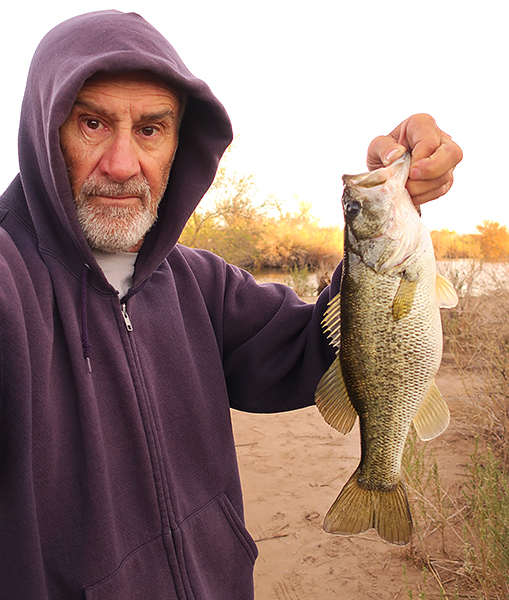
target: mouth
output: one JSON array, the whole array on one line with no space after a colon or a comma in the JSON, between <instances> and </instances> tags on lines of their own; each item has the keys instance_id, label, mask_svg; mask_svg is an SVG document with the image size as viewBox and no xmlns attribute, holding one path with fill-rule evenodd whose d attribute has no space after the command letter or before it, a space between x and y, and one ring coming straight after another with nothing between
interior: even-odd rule
<instances>
[{"instance_id":1,"label":"mouth","mask_svg":"<svg viewBox=\"0 0 509 600\"><path fill-rule=\"evenodd\" d=\"M95 195L90 197L101 204L108 206L120 206L118 207L133 206L143 204L142 199L138 196L132 196L128 195L120 196L111 196Z\"/></svg>"}]
</instances>

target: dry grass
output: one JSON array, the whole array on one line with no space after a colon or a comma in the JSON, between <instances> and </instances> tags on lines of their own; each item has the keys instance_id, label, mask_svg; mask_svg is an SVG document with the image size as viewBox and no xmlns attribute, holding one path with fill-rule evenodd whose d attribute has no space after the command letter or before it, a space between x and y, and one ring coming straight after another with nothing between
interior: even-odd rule
<instances>
[{"instance_id":1,"label":"dry grass","mask_svg":"<svg viewBox=\"0 0 509 600\"><path fill-rule=\"evenodd\" d=\"M409 436L404 462L416 524L416 539L407 551L407 559L423 564L423 588L415 592L407 586L408 598L428 599L426 582L433 578L438 584L441 599L458 598L500 600L509 598L509 293L508 278L503 276L486 284L487 275L482 264L472 262L470 271L448 274L462 293L458 307L443 313L444 335L446 351L451 353L464 383L466 392L471 404L471 413L463 425L462 434L476 443L466 467L463 486L453 496L443 488L434 452L413 435ZM479 290L490 287L489 294L479 294ZM508 270L498 269L499 274Z\"/></svg>"}]
</instances>

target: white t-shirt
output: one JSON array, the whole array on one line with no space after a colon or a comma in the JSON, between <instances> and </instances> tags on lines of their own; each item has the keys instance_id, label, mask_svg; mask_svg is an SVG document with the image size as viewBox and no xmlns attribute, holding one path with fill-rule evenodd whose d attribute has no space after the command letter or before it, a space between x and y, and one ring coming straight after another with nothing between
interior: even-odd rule
<instances>
[{"instance_id":1,"label":"white t-shirt","mask_svg":"<svg viewBox=\"0 0 509 600\"><path fill-rule=\"evenodd\" d=\"M99 250L93 249L92 252L108 281L119 293L121 298L126 294L132 285L134 273L134 267L138 254L134 252L106 253Z\"/></svg>"}]
</instances>

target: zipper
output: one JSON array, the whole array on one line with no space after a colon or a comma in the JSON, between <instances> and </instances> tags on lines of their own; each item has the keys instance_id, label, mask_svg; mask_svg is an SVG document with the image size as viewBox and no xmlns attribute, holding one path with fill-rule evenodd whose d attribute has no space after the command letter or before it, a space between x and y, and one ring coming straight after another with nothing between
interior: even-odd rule
<instances>
[{"instance_id":1,"label":"zipper","mask_svg":"<svg viewBox=\"0 0 509 600\"><path fill-rule=\"evenodd\" d=\"M127 331L131 332L133 329L131 321L127 312L126 304L124 303L122 304L121 305L121 310L124 320Z\"/></svg>"},{"instance_id":2,"label":"zipper","mask_svg":"<svg viewBox=\"0 0 509 600\"><path fill-rule=\"evenodd\" d=\"M157 501L162 520L163 543L168 555L168 564L171 571L176 593L179 599L188 598L184 584L182 572L185 565L185 559L178 553L171 526L169 493L166 489L169 485L165 472L164 461L160 441L160 435L157 425L157 418L154 414L151 399L145 384L139 356L136 350L134 336L129 336L127 343L131 350L133 363L132 372L137 374L134 380L140 410L140 414L147 441L147 446L154 475ZM127 331L132 333L133 327L127 311L126 302L121 302L121 312Z\"/></svg>"}]
</instances>

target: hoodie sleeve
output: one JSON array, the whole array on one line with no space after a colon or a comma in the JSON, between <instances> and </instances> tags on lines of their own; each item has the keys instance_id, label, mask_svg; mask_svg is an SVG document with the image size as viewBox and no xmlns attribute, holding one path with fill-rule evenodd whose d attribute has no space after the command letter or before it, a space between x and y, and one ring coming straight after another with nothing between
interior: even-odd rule
<instances>
[{"instance_id":1,"label":"hoodie sleeve","mask_svg":"<svg viewBox=\"0 0 509 600\"><path fill-rule=\"evenodd\" d=\"M331 286L324 290L314 305L305 303L288 287L277 284L258 285L251 275L227 264L224 309L224 367L231 407L252 412L275 412L295 409L313 404L315 389L321 377L334 358L334 353L322 329L321 322L329 300L339 291L340 268L336 269Z\"/></svg>"}]
</instances>

